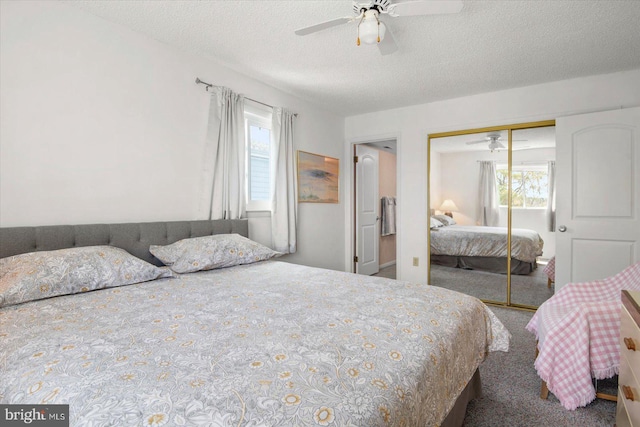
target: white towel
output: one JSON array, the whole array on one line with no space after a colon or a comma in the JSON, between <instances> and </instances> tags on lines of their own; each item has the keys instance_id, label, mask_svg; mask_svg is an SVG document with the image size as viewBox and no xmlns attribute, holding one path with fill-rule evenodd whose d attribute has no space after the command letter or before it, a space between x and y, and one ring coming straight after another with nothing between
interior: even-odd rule
<instances>
[{"instance_id":1,"label":"white towel","mask_svg":"<svg viewBox=\"0 0 640 427\"><path fill-rule=\"evenodd\" d=\"M389 196L384 196L381 200L381 235L384 236L396 234L396 198Z\"/></svg>"}]
</instances>

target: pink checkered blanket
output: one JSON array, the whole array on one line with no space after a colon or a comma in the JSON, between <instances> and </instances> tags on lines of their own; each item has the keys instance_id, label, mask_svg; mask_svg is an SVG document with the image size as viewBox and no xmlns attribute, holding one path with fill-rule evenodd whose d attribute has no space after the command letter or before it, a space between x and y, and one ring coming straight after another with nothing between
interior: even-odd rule
<instances>
[{"instance_id":1,"label":"pink checkered blanket","mask_svg":"<svg viewBox=\"0 0 640 427\"><path fill-rule=\"evenodd\" d=\"M553 282L555 281L555 256L549 260L548 264L544 267L543 272L547 275L549 279Z\"/></svg>"},{"instance_id":2,"label":"pink checkered blanket","mask_svg":"<svg viewBox=\"0 0 640 427\"><path fill-rule=\"evenodd\" d=\"M572 410L586 405L595 399L595 389L592 382L592 378L600 379L609 378L618 373L620 356L619 349L621 290L640 290L640 262L609 278L592 282L570 283L561 288L556 294L540 306L525 328L537 336L539 353L535 363L535 367L540 377L565 408Z\"/></svg>"}]
</instances>

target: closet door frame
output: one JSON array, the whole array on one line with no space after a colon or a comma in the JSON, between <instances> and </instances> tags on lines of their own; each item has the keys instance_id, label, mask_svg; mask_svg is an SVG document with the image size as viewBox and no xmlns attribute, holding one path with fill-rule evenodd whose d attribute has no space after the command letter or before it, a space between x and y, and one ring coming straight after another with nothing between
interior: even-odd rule
<instances>
[{"instance_id":1,"label":"closet door frame","mask_svg":"<svg viewBox=\"0 0 640 427\"><path fill-rule=\"evenodd\" d=\"M512 217L512 131L517 130L556 126L556 120L541 121L521 123L470 129L429 134L427 140L427 163L428 167L427 200L427 210L430 216L431 196L431 140L438 138L490 132L495 131L507 131L508 137L507 153L508 155L508 195L507 218L507 280L506 301L498 301L481 299L485 303L498 306L505 306L535 311L538 307L530 305L514 303L511 300L511 241ZM431 234L429 230L427 233L427 244L428 266L427 283L431 285Z\"/></svg>"}]
</instances>

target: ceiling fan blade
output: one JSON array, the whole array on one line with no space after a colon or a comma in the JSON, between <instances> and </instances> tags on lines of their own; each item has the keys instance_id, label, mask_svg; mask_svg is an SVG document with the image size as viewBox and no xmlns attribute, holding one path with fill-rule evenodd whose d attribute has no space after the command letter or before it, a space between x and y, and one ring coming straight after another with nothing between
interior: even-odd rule
<instances>
[{"instance_id":1,"label":"ceiling fan blade","mask_svg":"<svg viewBox=\"0 0 640 427\"><path fill-rule=\"evenodd\" d=\"M486 139L482 139L484 140L469 141L465 143L468 145L480 143L484 143L491 142Z\"/></svg>"},{"instance_id":2,"label":"ceiling fan blade","mask_svg":"<svg viewBox=\"0 0 640 427\"><path fill-rule=\"evenodd\" d=\"M305 35L313 33L319 31L346 23L358 18L360 17L342 17L310 26L299 29L295 31L295 34L300 35Z\"/></svg>"},{"instance_id":3,"label":"ceiling fan blade","mask_svg":"<svg viewBox=\"0 0 640 427\"><path fill-rule=\"evenodd\" d=\"M395 3L389 6L388 14L392 16L412 16L419 15L442 14L448 14L459 13L463 7L463 2L460 0L423 0L421 1L408 1L399 3Z\"/></svg>"},{"instance_id":4,"label":"ceiling fan blade","mask_svg":"<svg viewBox=\"0 0 640 427\"><path fill-rule=\"evenodd\" d=\"M398 47L394 37L388 26L386 26L386 30L385 35L381 42L378 45L379 50L382 55L388 55L393 53L398 50Z\"/></svg>"}]
</instances>

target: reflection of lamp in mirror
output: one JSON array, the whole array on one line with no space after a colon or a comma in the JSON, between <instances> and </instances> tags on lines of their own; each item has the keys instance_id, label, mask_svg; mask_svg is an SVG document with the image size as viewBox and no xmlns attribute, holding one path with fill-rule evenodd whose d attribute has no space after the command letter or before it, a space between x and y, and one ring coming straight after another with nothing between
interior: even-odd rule
<instances>
[{"instance_id":1,"label":"reflection of lamp in mirror","mask_svg":"<svg viewBox=\"0 0 640 427\"><path fill-rule=\"evenodd\" d=\"M444 212L444 214L448 216L453 217L452 212L457 211L458 211L458 209L454 202L450 199L446 199L442 204L439 209L439 210Z\"/></svg>"}]
</instances>

